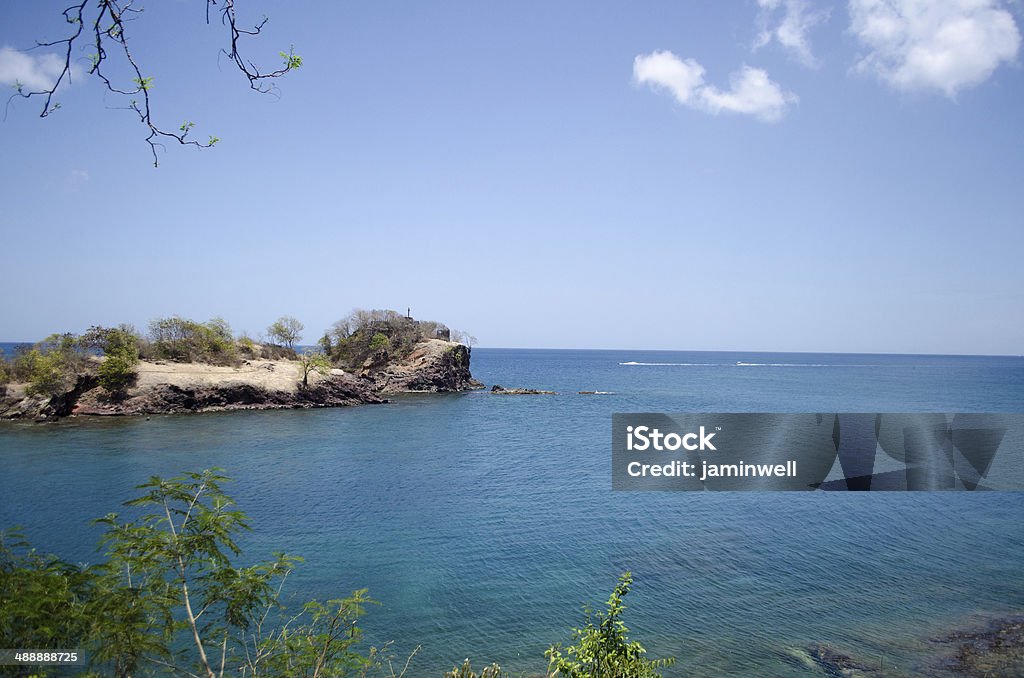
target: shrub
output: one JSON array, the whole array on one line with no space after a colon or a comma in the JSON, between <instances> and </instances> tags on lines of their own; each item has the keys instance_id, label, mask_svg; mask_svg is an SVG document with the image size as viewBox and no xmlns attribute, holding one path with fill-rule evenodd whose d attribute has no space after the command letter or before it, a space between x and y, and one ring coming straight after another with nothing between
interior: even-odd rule
<instances>
[{"instance_id":1,"label":"shrub","mask_svg":"<svg viewBox=\"0 0 1024 678\"><path fill-rule=\"evenodd\" d=\"M73 386L80 374L88 370L90 358L85 348L74 334L67 333L52 335L28 349L19 350L15 358L10 364L10 376L16 380L28 383L27 392L31 395L53 397L65 392Z\"/></svg>"},{"instance_id":2,"label":"shrub","mask_svg":"<svg viewBox=\"0 0 1024 678\"><path fill-rule=\"evenodd\" d=\"M473 672L470 661L467 657L461 667L455 667L444 674L444 678L501 678L506 675L497 663L483 668L479 673Z\"/></svg>"},{"instance_id":3,"label":"shrub","mask_svg":"<svg viewBox=\"0 0 1024 678\"><path fill-rule=\"evenodd\" d=\"M368 347L371 352L375 353L381 351L386 351L391 347L391 343L389 337L382 333L378 332L373 335Z\"/></svg>"},{"instance_id":4,"label":"shrub","mask_svg":"<svg viewBox=\"0 0 1024 678\"><path fill-rule=\"evenodd\" d=\"M296 351L292 348L268 344L260 345L260 358L268 360L284 360L282 359L294 360L298 357Z\"/></svg>"},{"instance_id":5,"label":"shrub","mask_svg":"<svg viewBox=\"0 0 1024 678\"><path fill-rule=\"evenodd\" d=\"M238 349L243 356L250 357L256 357L257 345L255 341L246 334L242 334L238 338L236 342Z\"/></svg>"},{"instance_id":6,"label":"shrub","mask_svg":"<svg viewBox=\"0 0 1024 678\"><path fill-rule=\"evenodd\" d=\"M31 548L18 531L0 531L0 646L11 648L52 648L77 647L82 637L86 635L92 620L86 613L84 601L90 597L94 589L94 578L90 572L52 556L39 555ZM8 675L25 675L12 670Z\"/></svg>"},{"instance_id":7,"label":"shrub","mask_svg":"<svg viewBox=\"0 0 1024 678\"><path fill-rule=\"evenodd\" d=\"M130 385L136 377L136 367L139 361L137 351L133 355L129 353L116 353L108 355L98 369L100 386L110 393L120 393Z\"/></svg>"},{"instance_id":8,"label":"shrub","mask_svg":"<svg viewBox=\"0 0 1024 678\"><path fill-rule=\"evenodd\" d=\"M151 345L147 353L148 357L184 362L204 362L220 365L235 364L238 359L238 352L228 323L222 319L216 318L204 323L174 316L155 320L150 323L149 330Z\"/></svg>"},{"instance_id":9,"label":"shrub","mask_svg":"<svg viewBox=\"0 0 1024 678\"><path fill-rule=\"evenodd\" d=\"M140 338L133 328L127 325L122 325L117 328L107 328L99 326L90 327L79 340L79 344L90 349L102 351L105 357L98 370L100 386L110 393L120 393L134 381L140 354Z\"/></svg>"},{"instance_id":10,"label":"shrub","mask_svg":"<svg viewBox=\"0 0 1024 678\"><path fill-rule=\"evenodd\" d=\"M60 355L56 353L44 353L37 348L34 348L22 355L22 360L24 364L23 370L27 372L27 379L29 383L27 391L30 395L51 396L58 395L70 386L70 379Z\"/></svg>"},{"instance_id":11,"label":"shrub","mask_svg":"<svg viewBox=\"0 0 1024 678\"><path fill-rule=\"evenodd\" d=\"M646 651L639 641L630 641L627 636L628 629L621 619L625 606L622 600L628 593L632 582L632 575L628 571L620 576L618 583L606 604L606 613L593 613L588 611L585 626L573 630L574 644L564 649L559 645L553 646L545 653L549 660L549 673L553 676L564 676L568 678L661 678L658 669L672 665L675 658L653 660L645 657Z\"/></svg>"}]
</instances>

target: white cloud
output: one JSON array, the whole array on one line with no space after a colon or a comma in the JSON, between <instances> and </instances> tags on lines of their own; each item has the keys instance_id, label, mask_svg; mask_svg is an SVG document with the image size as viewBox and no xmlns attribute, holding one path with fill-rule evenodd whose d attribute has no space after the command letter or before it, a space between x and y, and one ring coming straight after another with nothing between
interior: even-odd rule
<instances>
[{"instance_id":1,"label":"white cloud","mask_svg":"<svg viewBox=\"0 0 1024 678\"><path fill-rule=\"evenodd\" d=\"M669 90L681 104L691 105L703 86L703 76L705 69L693 59L681 60L670 51L656 51L646 55L638 55L634 61L634 79L639 83L662 87Z\"/></svg>"},{"instance_id":2,"label":"white cloud","mask_svg":"<svg viewBox=\"0 0 1024 678\"><path fill-rule=\"evenodd\" d=\"M8 85L13 87L21 84L26 92L31 91L41 91L51 88L64 67L64 60L54 54L28 54L6 46L0 49L0 84Z\"/></svg>"},{"instance_id":3,"label":"white cloud","mask_svg":"<svg viewBox=\"0 0 1024 678\"><path fill-rule=\"evenodd\" d=\"M776 121L784 114L787 105L798 100L796 95L782 90L777 83L773 82L764 70L746 66L730 76L730 90L725 91L704 82L705 69L694 59L683 60L669 51L656 51L646 55L638 55L634 61L633 77L635 82L667 90L683 105L715 115L723 111L751 115L765 121Z\"/></svg>"},{"instance_id":4,"label":"white cloud","mask_svg":"<svg viewBox=\"0 0 1024 678\"><path fill-rule=\"evenodd\" d=\"M83 184L89 181L90 175L87 170L76 169L72 169L70 173L71 183L75 185Z\"/></svg>"},{"instance_id":5,"label":"white cloud","mask_svg":"<svg viewBox=\"0 0 1024 678\"><path fill-rule=\"evenodd\" d=\"M808 34L813 27L827 18L827 11L811 11L808 0L758 0L761 11L758 21L761 29L754 46L757 49L765 46L774 40L788 50L805 66L815 67L819 64L812 52ZM782 19L773 24L774 16L781 5L783 9Z\"/></svg>"},{"instance_id":6,"label":"white cloud","mask_svg":"<svg viewBox=\"0 0 1024 678\"><path fill-rule=\"evenodd\" d=\"M765 70L745 66L740 70L730 76L731 89L724 92L712 86L708 86L702 89L701 96L706 108L716 114L721 110L753 115L767 121L778 120L784 112L787 105L797 101L796 95L784 91L768 77Z\"/></svg>"},{"instance_id":7,"label":"white cloud","mask_svg":"<svg viewBox=\"0 0 1024 678\"><path fill-rule=\"evenodd\" d=\"M1021 42L1020 34L1011 14L1000 6L999 0L850 0L851 31L870 51L856 64L859 71L874 74L899 90L939 90L952 98L959 90L985 82L1002 62L1011 62L1016 56Z\"/></svg>"}]
</instances>

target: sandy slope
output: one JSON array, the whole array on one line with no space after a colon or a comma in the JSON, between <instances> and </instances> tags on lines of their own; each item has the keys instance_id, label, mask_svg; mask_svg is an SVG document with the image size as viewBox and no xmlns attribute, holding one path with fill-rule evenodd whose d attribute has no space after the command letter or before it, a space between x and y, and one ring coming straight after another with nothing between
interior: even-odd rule
<instances>
[{"instance_id":1,"label":"sandy slope","mask_svg":"<svg viewBox=\"0 0 1024 678\"><path fill-rule=\"evenodd\" d=\"M162 384L180 387L211 386L233 383L249 384L271 391L296 392L303 376L297 361L281 360L246 360L239 367L217 366L200 363L177 363L165 361L141 361L138 366L138 379L132 391L142 390ZM312 372L309 377L311 385L324 378ZM334 369L331 374L345 374L340 370Z\"/></svg>"}]
</instances>

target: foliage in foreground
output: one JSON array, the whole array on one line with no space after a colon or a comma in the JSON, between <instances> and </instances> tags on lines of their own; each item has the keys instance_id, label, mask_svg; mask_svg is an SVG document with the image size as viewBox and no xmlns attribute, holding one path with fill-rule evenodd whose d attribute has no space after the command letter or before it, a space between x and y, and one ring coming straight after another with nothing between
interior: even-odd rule
<instances>
[{"instance_id":1,"label":"foliage in foreground","mask_svg":"<svg viewBox=\"0 0 1024 678\"><path fill-rule=\"evenodd\" d=\"M467 658L461 666L455 667L451 670L445 673L444 678L501 678L507 675L501 669L499 665L495 664L485 667L478 673L473 671L470 660Z\"/></svg>"},{"instance_id":2,"label":"foliage in foreground","mask_svg":"<svg viewBox=\"0 0 1024 678\"><path fill-rule=\"evenodd\" d=\"M549 675L571 678L659 678L659 669L672 665L674 658L652 660L646 657L646 651L639 641L628 640L628 629L621 618L626 606L622 600L629 592L632 582L632 574L627 571L620 576L618 583L606 604L607 609L605 613L588 611L585 625L572 631L575 643L565 648L555 644L546 652L549 662Z\"/></svg>"},{"instance_id":3,"label":"foliage in foreground","mask_svg":"<svg viewBox=\"0 0 1024 678\"><path fill-rule=\"evenodd\" d=\"M228 479L215 469L168 479L154 477L138 487L144 493L124 505L143 512L126 521L114 512L95 521L106 528L102 541L107 560L95 566L76 565L34 552L17 531L0 532L0 648L79 648L90 660L85 676L176 675L209 678L232 675L250 678L285 676L300 678L367 677L399 678L407 673L416 649L396 668L389 644L361 653L357 647L363 636L358 622L373 601L362 588L343 598L307 602L297 610L286 610L281 594L284 582L300 558L276 552L270 561L239 566L237 536L249 528L247 518L221 488ZM603 613L588 613L584 627L573 630L574 644L564 648L556 644L547 651L549 678L657 678L672 659L650 660L640 642L627 638L628 629L621 620L632 579L628 571L621 576ZM469 660L445 674L445 678L500 678L506 675L496 663L475 672ZM0 675L49 675L48 667L0 666Z\"/></svg>"},{"instance_id":4,"label":"foliage in foreground","mask_svg":"<svg viewBox=\"0 0 1024 678\"><path fill-rule=\"evenodd\" d=\"M195 675L211 678L222 675L315 677L393 675L387 652L372 648L366 655L355 650L363 634L357 622L372 601L362 589L345 598L305 603L298 612L285 610L280 593L285 579L300 559L279 552L267 562L241 566L232 561L240 552L234 538L249 525L220 486L227 480L214 469L170 479L155 477L139 487L146 493L125 505L149 511L129 522L112 513L96 521L107 528L103 540L108 561L89 568L38 555L14 534L0 541L0 647L76 647L90 657L90 672L121 677L152 674ZM18 675L19 667L0 667L6 675Z\"/></svg>"}]
</instances>

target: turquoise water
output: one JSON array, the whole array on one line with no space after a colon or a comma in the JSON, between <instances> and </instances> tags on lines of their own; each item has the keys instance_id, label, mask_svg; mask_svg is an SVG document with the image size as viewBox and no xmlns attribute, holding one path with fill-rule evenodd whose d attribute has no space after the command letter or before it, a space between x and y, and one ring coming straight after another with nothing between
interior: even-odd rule
<instances>
[{"instance_id":1,"label":"turquoise water","mask_svg":"<svg viewBox=\"0 0 1024 678\"><path fill-rule=\"evenodd\" d=\"M473 374L486 383L557 390L558 396L492 396L486 393L408 396L384 406L308 411L248 412L118 420L70 420L54 426L0 425L0 525L22 524L35 545L74 560L95 561L99 532L86 522L116 508L147 477L220 465L235 479L231 491L256 528L244 540L247 556L257 560L280 548L306 558L286 590L298 599L333 596L365 585L382 605L371 609L364 625L373 643L393 639L400 653L421 645L413 675L435 675L466 657L523 672L544 668L543 650L579 623L582 603L603 603L621 570L631 569L636 580L626 620L654 656L675 655L680 662L667 675L802 675L786 658L787 649L817 640L906 671L921 670L935 650L928 638L945 629L1024 609L1024 493L613 493L610 489L610 413L623 411L1024 411L1024 359L1017 358L474 349ZM577 396L579 390L614 391L614 395Z\"/></svg>"}]
</instances>

